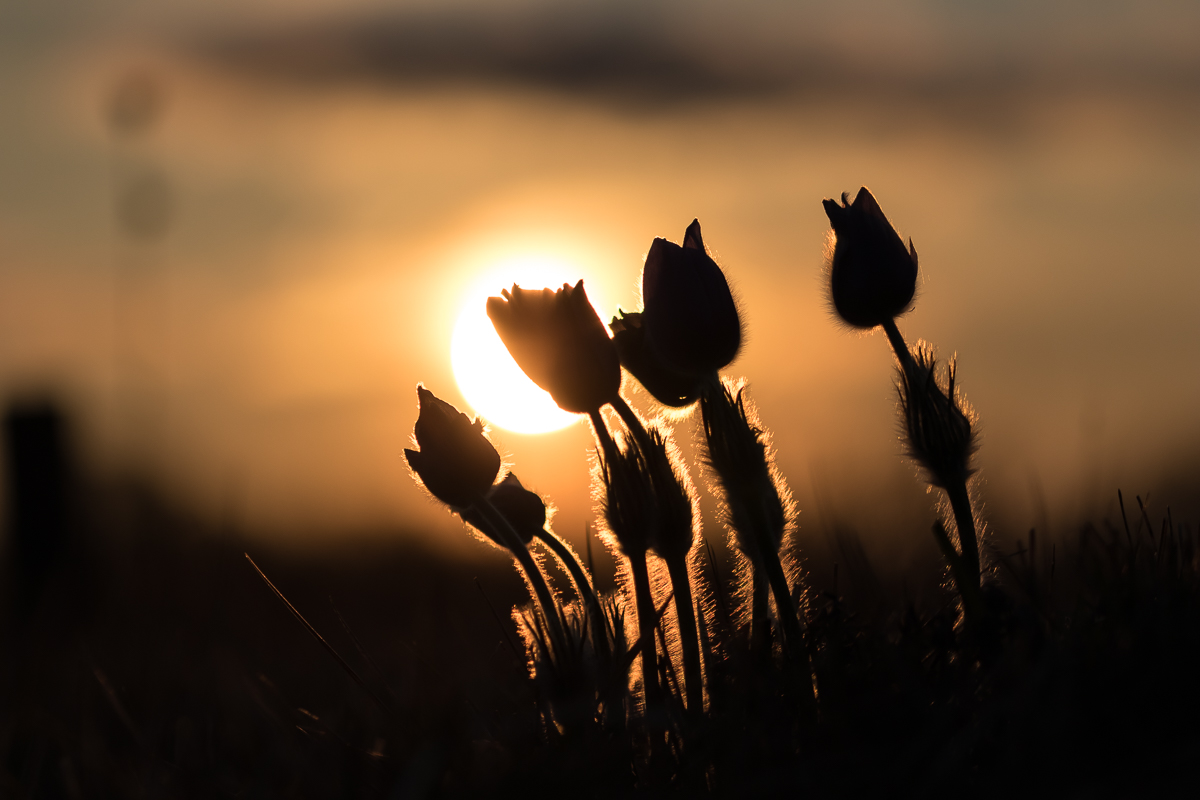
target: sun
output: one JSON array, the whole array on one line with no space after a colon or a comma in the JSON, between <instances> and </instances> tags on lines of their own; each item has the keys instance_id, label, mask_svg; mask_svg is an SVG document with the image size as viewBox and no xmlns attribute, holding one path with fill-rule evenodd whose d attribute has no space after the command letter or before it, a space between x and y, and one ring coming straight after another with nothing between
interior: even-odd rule
<instances>
[{"instance_id":1,"label":"sun","mask_svg":"<svg viewBox=\"0 0 1200 800\"><path fill-rule=\"evenodd\" d=\"M451 360L454 376L464 397L476 413L492 425L518 433L535 434L560 430L586 417L561 410L549 394L532 382L516 364L500 339L486 313L487 298L516 283L524 288L561 287L563 283L574 283L582 277L579 270L561 261L539 256L509 258L495 264L473 284L459 314L451 340ZM591 298L591 286L585 282Z\"/></svg>"}]
</instances>

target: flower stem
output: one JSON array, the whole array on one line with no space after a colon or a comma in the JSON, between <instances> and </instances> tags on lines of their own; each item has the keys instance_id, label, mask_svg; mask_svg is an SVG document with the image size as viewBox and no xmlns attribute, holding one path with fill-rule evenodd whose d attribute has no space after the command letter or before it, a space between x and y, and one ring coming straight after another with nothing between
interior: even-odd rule
<instances>
[{"instance_id":1,"label":"flower stem","mask_svg":"<svg viewBox=\"0 0 1200 800\"><path fill-rule=\"evenodd\" d=\"M768 593L767 581L762 570L757 568L751 563L751 612L750 635L750 651L755 658L762 657L769 660L770 650L769 646L770 628Z\"/></svg>"},{"instance_id":2,"label":"flower stem","mask_svg":"<svg viewBox=\"0 0 1200 800\"><path fill-rule=\"evenodd\" d=\"M619 396L610 403L613 407L633 436L639 447L643 452L648 454L651 446L649 435L643 423L625 400Z\"/></svg>"},{"instance_id":3,"label":"flower stem","mask_svg":"<svg viewBox=\"0 0 1200 800\"><path fill-rule=\"evenodd\" d=\"M950 484L945 489L955 518L961 554L968 572L967 578L971 581L970 591L974 592L978 589L981 569L975 522L965 481ZM960 587L960 592L964 591L966 587Z\"/></svg>"},{"instance_id":4,"label":"flower stem","mask_svg":"<svg viewBox=\"0 0 1200 800\"><path fill-rule=\"evenodd\" d=\"M666 562L673 589L683 662L686 703L689 716L694 720L699 719L703 709L703 684L701 659L696 618L688 566L686 556L682 559L671 559Z\"/></svg>"},{"instance_id":5,"label":"flower stem","mask_svg":"<svg viewBox=\"0 0 1200 800\"><path fill-rule=\"evenodd\" d=\"M643 688L647 710L660 708L661 703L661 695L658 672L655 627L656 612L650 586L645 552L628 555L629 564L635 591L635 598L641 648Z\"/></svg>"},{"instance_id":6,"label":"flower stem","mask_svg":"<svg viewBox=\"0 0 1200 800\"><path fill-rule=\"evenodd\" d=\"M772 538L766 531L766 519L764 513L753 527L762 551L762 562L775 602L777 613L784 637L783 642L784 651L791 659L799 661L803 652L803 633L800 625L798 612L794 603L777 553L771 545Z\"/></svg>"},{"instance_id":7,"label":"flower stem","mask_svg":"<svg viewBox=\"0 0 1200 800\"><path fill-rule=\"evenodd\" d=\"M588 575L575 554L563 540L551 531L544 529L537 531L536 537L552 551L571 577L575 589L586 610L592 640L598 659L603 663L608 662L608 632L603 612Z\"/></svg>"},{"instance_id":8,"label":"flower stem","mask_svg":"<svg viewBox=\"0 0 1200 800\"><path fill-rule=\"evenodd\" d=\"M601 413L598 409L589 413L589 418L592 425L594 435L600 447L600 454L602 461L611 463L616 460L617 452L615 443L603 419Z\"/></svg>"},{"instance_id":9,"label":"flower stem","mask_svg":"<svg viewBox=\"0 0 1200 800\"><path fill-rule=\"evenodd\" d=\"M481 515L499 534L502 542L506 545L517 561L535 595L553 639L552 645L559 651L556 655L561 657L566 655L566 639L562 613L541 572L529 551L504 515L487 498L481 498L475 504Z\"/></svg>"},{"instance_id":10,"label":"flower stem","mask_svg":"<svg viewBox=\"0 0 1200 800\"><path fill-rule=\"evenodd\" d=\"M898 328L894 319L889 317L882 324L893 350L905 373L913 385L917 385L917 375L916 364Z\"/></svg>"}]
</instances>

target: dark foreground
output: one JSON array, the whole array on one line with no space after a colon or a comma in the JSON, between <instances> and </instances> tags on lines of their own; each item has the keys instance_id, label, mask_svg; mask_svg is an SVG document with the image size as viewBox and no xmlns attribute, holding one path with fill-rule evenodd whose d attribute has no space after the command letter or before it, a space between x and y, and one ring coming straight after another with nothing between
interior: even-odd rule
<instances>
[{"instance_id":1,"label":"dark foreground","mask_svg":"<svg viewBox=\"0 0 1200 800\"><path fill-rule=\"evenodd\" d=\"M783 673L769 665L728 673L725 695L739 700L711 710L679 767L664 775L638 760L624 741L547 736L508 611L529 596L502 552L481 547L475 560L453 559L408 545L342 548L340 553L290 557L202 529L143 495L125 492L96 519L121 519L122 538L77 535L32 588L8 560L0 671L0 797L325 797L730 795L737 796L1011 796L1104 797L1192 795L1200 772L1200 588L1195 528L1138 514L1082 529L1074 541L1006 545L986 596L993 628L968 638L954 627L954 598L950 594L914 605L888 589L865 562L844 565L838 592L810 593L806 614L821 691L814 716L787 708ZM254 549L257 563L368 684L359 687L270 592L242 555Z\"/></svg>"}]
</instances>

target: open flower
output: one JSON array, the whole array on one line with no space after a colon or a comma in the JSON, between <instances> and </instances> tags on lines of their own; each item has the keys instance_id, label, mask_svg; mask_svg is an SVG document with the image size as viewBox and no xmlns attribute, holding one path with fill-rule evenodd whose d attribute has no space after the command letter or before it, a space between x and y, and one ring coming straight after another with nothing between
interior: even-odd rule
<instances>
[{"instance_id":1,"label":"open flower","mask_svg":"<svg viewBox=\"0 0 1200 800\"><path fill-rule=\"evenodd\" d=\"M704 379L730 363L737 355L741 342L741 326L737 307L724 274L705 249L698 220L694 220L685 232L682 247L659 237L654 240L647 256L642 278L643 311L638 314L624 314L611 323L622 363L659 401L672 406L686 405L694 400Z\"/></svg>"},{"instance_id":2,"label":"open flower","mask_svg":"<svg viewBox=\"0 0 1200 800\"><path fill-rule=\"evenodd\" d=\"M615 347L608 333L588 300L581 280L573 287L567 284L558 290L525 290L516 285L502 292L502 297L490 297L487 303L487 312L502 340L517 363L534 382L549 393L561 408L572 413L590 413L617 398L621 379L620 364Z\"/></svg>"},{"instance_id":3,"label":"open flower","mask_svg":"<svg viewBox=\"0 0 1200 800\"><path fill-rule=\"evenodd\" d=\"M501 461L499 454L484 434L482 422L478 419L472 421L450 404L438 398L422 385L418 384L419 414L413 433L419 450L405 449L405 455L410 466L430 493L456 510L465 509L488 492L500 469Z\"/></svg>"},{"instance_id":4,"label":"open flower","mask_svg":"<svg viewBox=\"0 0 1200 800\"><path fill-rule=\"evenodd\" d=\"M843 193L842 202L826 199L823 204L836 237L830 270L831 297L837 314L851 326L870 329L907 311L914 297L918 265L917 253L910 240L907 248L869 191L863 186L851 204L847 193Z\"/></svg>"}]
</instances>

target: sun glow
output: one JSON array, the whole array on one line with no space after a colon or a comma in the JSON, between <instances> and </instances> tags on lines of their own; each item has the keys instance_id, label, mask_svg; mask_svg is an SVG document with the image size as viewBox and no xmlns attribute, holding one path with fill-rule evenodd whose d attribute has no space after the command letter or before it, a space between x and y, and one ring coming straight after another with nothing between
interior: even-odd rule
<instances>
[{"instance_id":1,"label":"sun glow","mask_svg":"<svg viewBox=\"0 0 1200 800\"><path fill-rule=\"evenodd\" d=\"M535 256L510 258L496 264L473 285L459 315L451 340L451 362L455 378L463 395L474 411L490 424L519 433L535 434L559 430L585 417L560 410L549 394L534 384L516 364L500 339L486 313L487 298L516 283L523 288L561 287L564 282L573 284L582 277L578 269L557 260ZM596 305L591 284L584 280L592 303Z\"/></svg>"}]
</instances>

